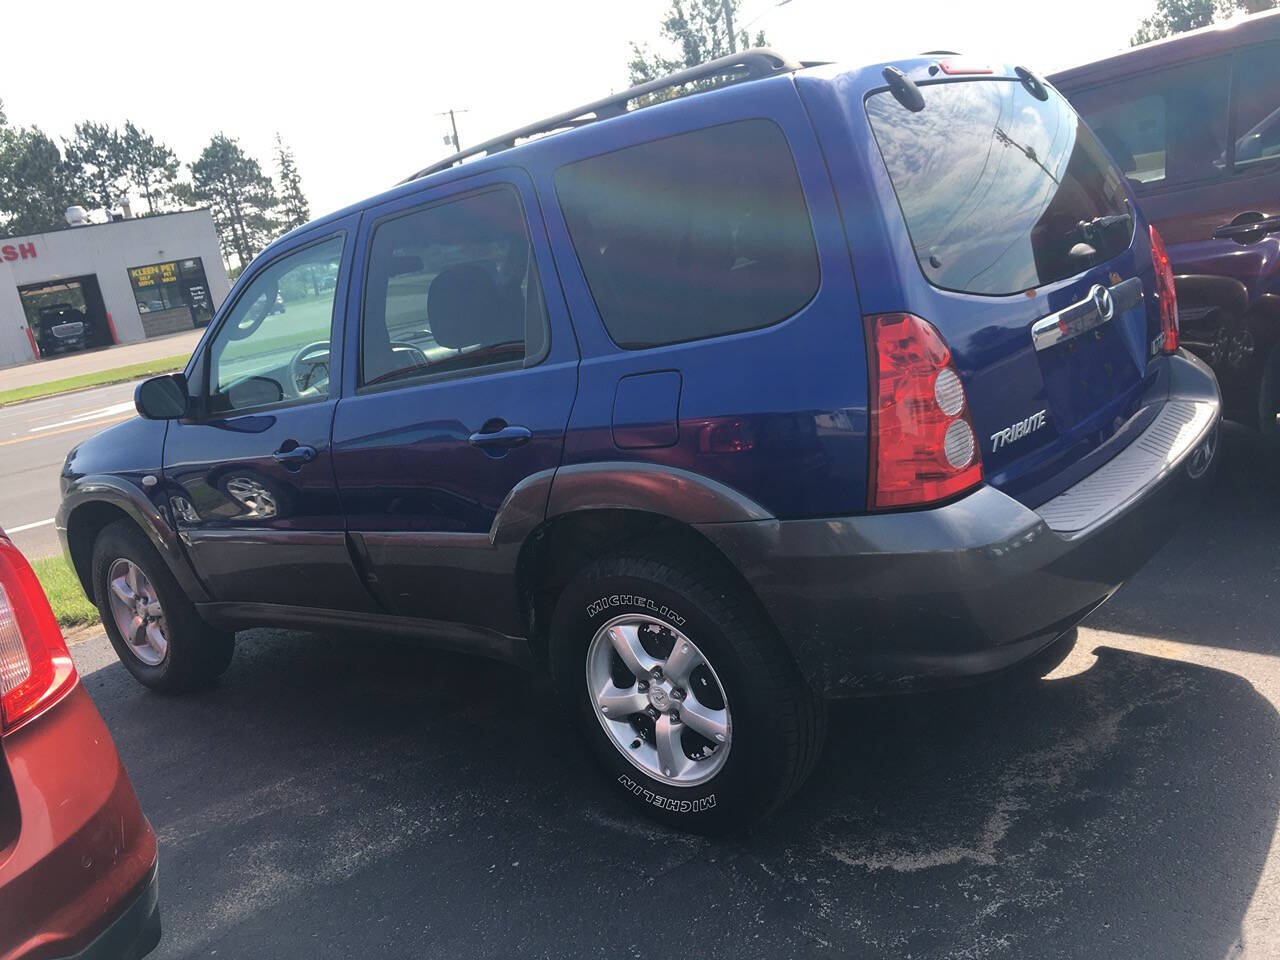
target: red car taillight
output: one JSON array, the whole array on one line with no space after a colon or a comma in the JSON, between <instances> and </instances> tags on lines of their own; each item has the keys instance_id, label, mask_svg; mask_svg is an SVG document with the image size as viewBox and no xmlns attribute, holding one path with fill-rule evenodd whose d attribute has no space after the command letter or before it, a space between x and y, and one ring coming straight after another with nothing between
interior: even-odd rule
<instances>
[{"instance_id":1,"label":"red car taillight","mask_svg":"<svg viewBox=\"0 0 1280 960\"><path fill-rule=\"evenodd\" d=\"M946 499L982 483L981 459L962 383L951 361L950 352L938 331L925 320L910 314L888 314L866 318L870 354L871 389L869 507L888 508L919 505Z\"/></svg>"},{"instance_id":2,"label":"red car taillight","mask_svg":"<svg viewBox=\"0 0 1280 960\"><path fill-rule=\"evenodd\" d=\"M73 686L76 674L56 620L43 590L26 559L8 540L0 538L0 727L6 734L56 701Z\"/></svg>"},{"instance_id":3,"label":"red car taillight","mask_svg":"<svg viewBox=\"0 0 1280 960\"><path fill-rule=\"evenodd\" d=\"M1179 345L1179 325L1174 275L1169 256L1162 239L1155 227L1151 225L1150 230L1151 250L1156 279L1156 294L1160 309L1163 338L1162 353L1167 354L1176 353Z\"/></svg>"}]
</instances>

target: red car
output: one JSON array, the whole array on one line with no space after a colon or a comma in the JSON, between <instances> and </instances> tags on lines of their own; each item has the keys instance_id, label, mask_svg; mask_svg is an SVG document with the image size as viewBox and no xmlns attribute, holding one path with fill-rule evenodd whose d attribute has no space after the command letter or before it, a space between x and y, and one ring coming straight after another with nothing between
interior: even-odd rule
<instances>
[{"instance_id":1,"label":"red car","mask_svg":"<svg viewBox=\"0 0 1280 960\"><path fill-rule=\"evenodd\" d=\"M25 558L0 531L0 960L49 960L55 958L134 960L153 950L160 938L157 875L157 844L102 718L79 680L46 596Z\"/></svg>"}]
</instances>

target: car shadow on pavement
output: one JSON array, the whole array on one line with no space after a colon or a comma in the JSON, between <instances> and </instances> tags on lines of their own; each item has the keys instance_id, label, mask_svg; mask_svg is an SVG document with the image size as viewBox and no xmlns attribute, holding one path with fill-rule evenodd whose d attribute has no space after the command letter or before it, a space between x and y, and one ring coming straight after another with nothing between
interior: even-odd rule
<instances>
[{"instance_id":1,"label":"car shadow on pavement","mask_svg":"<svg viewBox=\"0 0 1280 960\"><path fill-rule=\"evenodd\" d=\"M281 631L243 633L236 661L219 686L184 700L145 694L115 662L86 675L160 839L165 938L155 957L230 957L647 956L659 949L696 957L878 956L1223 957L1233 954L1274 834L1280 801L1280 719L1271 705L1240 676L1181 662L1102 648L1089 669L1060 679L837 705L825 758L805 791L749 836L714 841L659 829L636 817L591 769L548 684L504 667L385 642L330 639Z\"/></svg>"},{"instance_id":2,"label":"car shadow on pavement","mask_svg":"<svg viewBox=\"0 0 1280 960\"><path fill-rule=\"evenodd\" d=\"M1096 628L1280 656L1280 449L1254 432L1229 422L1223 426L1218 472L1204 504L1180 523L1169 543L1102 607L1086 623Z\"/></svg>"}]
</instances>

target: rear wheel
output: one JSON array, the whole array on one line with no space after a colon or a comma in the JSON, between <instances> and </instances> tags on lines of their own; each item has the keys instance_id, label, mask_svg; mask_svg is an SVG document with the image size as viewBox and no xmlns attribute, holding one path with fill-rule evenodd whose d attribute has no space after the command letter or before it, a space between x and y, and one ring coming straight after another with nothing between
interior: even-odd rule
<instances>
[{"instance_id":1,"label":"rear wheel","mask_svg":"<svg viewBox=\"0 0 1280 960\"><path fill-rule=\"evenodd\" d=\"M141 683L156 691L174 693L195 689L210 683L228 667L234 650L234 634L215 630L201 619L157 551L134 524L121 520L106 527L95 541L92 570L94 595L107 635L123 664Z\"/></svg>"},{"instance_id":2,"label":"rear wheel","mask_svg":"<svg viewBox=\"0 0 1280 960\"><path fill-rule=\"evenodd\" d=\"M824 705L805 684L757 602L731 577L711 568L638 553L607 556L588 567L563 592L552 619L552 671L597 759L623 797L652 817L682 829L719 833L744 827L767 815L800 787L820 755L824 726Z\"/></svg>"}]
</instances>

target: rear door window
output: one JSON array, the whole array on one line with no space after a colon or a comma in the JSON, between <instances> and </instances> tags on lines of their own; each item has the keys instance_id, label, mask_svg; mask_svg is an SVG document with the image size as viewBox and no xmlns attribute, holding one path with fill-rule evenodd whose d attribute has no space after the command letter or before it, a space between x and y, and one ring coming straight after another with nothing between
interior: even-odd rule
<instances>
[{"instance_id":1,"label":"rear door window","mask_svg":"<svg viewBox=\"0 0 1280 960\"><path fill-rule=\"evenodd\" d=\"M441 374L479 374L503 365L528 365L541 359L547 344L546 310L523 208L514 188L500 186L455 198L385 220L374 231L368 263L362 327L361 385L366 387Z\"/></svg>"},{"instance_id":2,"label":"rear door window","mask_svg":"<svg viewBox=\"0 0 1280 960\"><path fill-rule=\"evenodd\" d=\"M1075 275L1124 251L1131 243L1133 227L1122 178L1090 131L1065 101L1053 91L1041 102L1016 80L977 80L921 85L925 108L912 114L887 91L869 95L866 110L904 216L921 269L932 284L945 289L991 295L1020 292Z\"/></svg>"},{"instance_id":3,"label":"rear door window","mask_svg":"<svg viewBox=\"0 0 1280 960\"><path fill-rule=\"evenodd\" d=\"M769 326L799 311L817 292L819 269L811 222L790 148L780 128L770 120L756 119L725 124L637 145L567 165L556 171L556 190L574 246L606 330L620 347L635 349L706 338Z\"/></svg>"},{"instance_id":4,"label":"rear door window","mask_svg":"<svg viewBox=\"0 0 1280 960\"><path fill-rule=\"evenodd\" d=\"M1217 58L1137 76L1070 94L1071 101L1139 193L1164 185L1175 185L1213 180L1226 174L1229 59Z\"/></svg>"},{"instance_id":5,"label":"rear door window","mask_svg":"<svg viewBox=\"0 0 1280 960\"><path fill-rule=\"evenodd\" d=\"M1233 101L1235 112L1235 169L1246 169L1280 161L1280 42L1253 48L1239 55Z\"/></svg>"}]
</instances>

